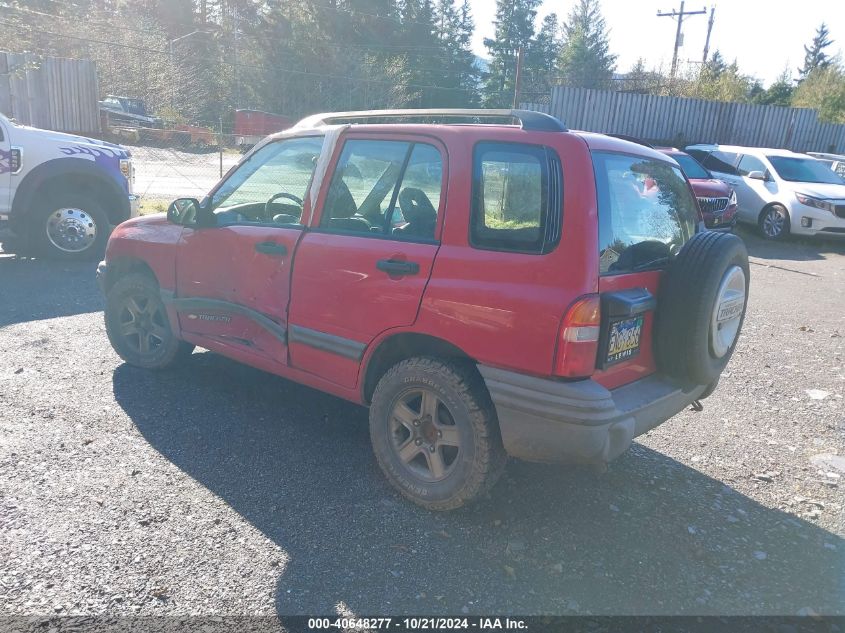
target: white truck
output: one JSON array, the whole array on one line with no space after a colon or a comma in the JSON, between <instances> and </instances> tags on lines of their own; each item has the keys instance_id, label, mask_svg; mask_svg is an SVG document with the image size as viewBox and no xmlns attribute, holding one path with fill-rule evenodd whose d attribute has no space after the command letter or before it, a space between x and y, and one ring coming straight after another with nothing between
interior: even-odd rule
<instances>
[{"instance_id":1,"label":"white truck","mask_svg":"<svg viewBox=\"0 0 845 633\"><path fill-rule=\"evenodd\" d=\"M133 194L134 170L130 152L122 146L84 137L17 125L0 113L0 240L4 251L66 259L96 259L103 252L111 227L138 214L138 199Z\"/></svg>"}]
</instances>

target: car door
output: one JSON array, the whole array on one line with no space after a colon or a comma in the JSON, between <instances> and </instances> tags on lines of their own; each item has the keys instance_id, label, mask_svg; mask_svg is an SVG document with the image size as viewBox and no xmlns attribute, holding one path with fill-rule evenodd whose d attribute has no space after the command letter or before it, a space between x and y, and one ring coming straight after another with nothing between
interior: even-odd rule
<instances>
[{"instance_id":1,"label":"car door","mask_svg":"<svg viewBox=\"0 0 845 633\"><path fill-rule=\"evenodd\" d=\"M446 149L431 139L400 135L365 136L360 134L348 134L339 150L329 187L321 194L313 224L298 247L293 275L289 341L291 365L343 386L355 387L363 351L378 335L392 328L410 325L415 321L436 254L445 198Z\"/></svg>"},{"instance_id":2,"label":"car door","mask_svg":"<svg viewBox=\"0 0 845 633\"><path fill-rule=\"evenodd\" d=\"M9 131L0 119L0 215L4 215L10 213L11 199L11 181L12 161Z\"/></svg>"},{"instance_id":3,"label":"car door","mask_svg":"<svg viewBox=\"0 0 845 633\"><path fill-rule=\"evenodd\" d=\"M745 153L740 158L737 169L737 175L731 182L737 192L738 214L743 218L750 221L755 221L763 208L771 199L770 187L771 183L770 171L761 159ZM748 176L753 172L761 172L766 176L766 180L755 179Z\"/></svg>"},{"instance_id":4,"label":"car door","mask_svg":"<svg viewBox=\"0 0 845 633\"><path fill-rule=\"evenodd\" d=\"M323 137L305 137L275 141L258 150L227 178L204 205L207 226L186 227L183 231L177 257L176 305L181 331L200 345L254 364L287 365L287 312L290 295L291 264L304 228L300 222L314 168L322 148Z\"/></svg>"}]
</instances>

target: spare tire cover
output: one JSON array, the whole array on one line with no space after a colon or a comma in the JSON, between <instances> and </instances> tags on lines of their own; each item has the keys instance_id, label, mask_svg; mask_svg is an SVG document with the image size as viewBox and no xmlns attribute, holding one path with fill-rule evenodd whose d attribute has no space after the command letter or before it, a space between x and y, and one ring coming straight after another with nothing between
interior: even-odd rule
<instances>
[{"instance_id":1,"label":"spare tire cover","mask_svg":"<svg viewBox=\"0 0 845 633\"><path fill-rule=\"evenodd\" d=\"M743 240L732 234L705 231L694 236L682 249L670 264L661 282L655 324L656 356L659 370L685 383L709 385L718 379L731 357L736 346L746 313L750 278L747 252Z\"/></svg>"}]
</instances>

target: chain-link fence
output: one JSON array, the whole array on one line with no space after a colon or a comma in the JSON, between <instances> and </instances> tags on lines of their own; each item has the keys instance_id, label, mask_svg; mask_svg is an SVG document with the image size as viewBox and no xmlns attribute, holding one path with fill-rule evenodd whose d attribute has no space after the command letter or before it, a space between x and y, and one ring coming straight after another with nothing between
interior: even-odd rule
<instances>
[{"instance_id":1,"label":"chain-link fence","mask_svg":"<svg viewBox=\"0 0 845 633\"><path fill-rule=\"evenodd\" d=\"M221 134L208 131L199 136L187 134L180 130L158 129L146 132L135 130L116 134L113 130L108 139L120 143L132 152L135 174L134 193L140 197L141 214L164 212L173 199L181 197L203 198L232 166L236 164L255 141L231 134Z\"/></svg>"}]
</instances>

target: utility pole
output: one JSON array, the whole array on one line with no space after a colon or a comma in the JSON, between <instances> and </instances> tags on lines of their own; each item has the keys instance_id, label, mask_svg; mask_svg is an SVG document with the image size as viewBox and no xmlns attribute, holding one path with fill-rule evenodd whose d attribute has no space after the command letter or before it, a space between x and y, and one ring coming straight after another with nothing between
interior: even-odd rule
<instances>
[{"instance_id":1,"label":"utility pole","mask_svg":"<svg viewBox=\"0 0 845 633\"><path fill-rule=\"evenodd\" d=\"M238 47L239 43L239 13L237 7L235 7L233 16L234 20L233 38L234 70L236 82L236 108L241 108L241 73L239 65L239 51Z\"/></svg>"},{"instance_id":2,"label":"utility pole","mask_svg":"<svg viewBox=\"0 0 845 633\"><path fill-rule=\"evenodd\" d=\"M513 109L517 109L521 106L519 105L520 97L523 65L524 49L521 45L518 50L516 66L515 85L513 104Z\"/></svg>"},{"instance_id":3,"label":"utility pole","mask_svg":"<svg viewBox=\"0 0 845 633\"><path fill-rule=\"evenodd\" d=\"M670 12L657 11L657 17L671 17L677 20L677 26L671 70L671 79L674 79L676 74L679 49L682 44L683 37L682 28L683 21L685 17L693 15L706 14L706 8L700 11L684 11L685 1L681 0L679 12L674 9Z\"/></svg>"},{"instance_id":4,"label":"utility pole","mask_svg":"<svg viewBox=\"0 0 845 633\"><path fill-rule=\"evenodd\" d=\"M702 63L706 64L708 59L709 53L710 40L715 16L715 6L711 6L710 14L708 24L707 34L704 48L703 55Z\"/></svg>"}]
</instances>

